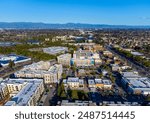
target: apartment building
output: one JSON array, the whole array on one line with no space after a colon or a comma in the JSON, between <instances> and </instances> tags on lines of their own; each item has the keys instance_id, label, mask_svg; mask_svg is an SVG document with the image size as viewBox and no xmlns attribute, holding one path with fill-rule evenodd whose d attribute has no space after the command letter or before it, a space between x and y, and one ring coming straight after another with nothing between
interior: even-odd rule
<instances>
[{"instance_id":1,"label":"apartment building","mask_svg":"<svg viewBox=\"0 0 150 123\"><path fill-rule=\"evenodd\" d=\"M0 101L2 101L9 95L9 91L8 90L7 85L3 84L5 83L0 83Z\"/></svg>"},{"instance_id":2,"label":"apartment building","mask_svg":"<svg viewBox=\"0 0 150 123\"><path fill-rule=\"evenodd\" d=\"M14 105L19 106L36 106L38 101L43 93L44 92L44 88L43 79L7 79L2 82L7 85L8 89L10 94L13 94L11 100L7 102L6 102L5 106L16 106Z\"/></svg>"},{"instance_id":3,"label":"apartment building","mask_svg":"<svg viewBox=\"0 0 150 123\"><path fill-rule=\"evenodd\" d=\"M41 61L42 62L34 63L31 65L25 66L22 70L18 71L15 73L13 74L18 78L40 78L44 79L44 83L46 84L59 83L60 78L61 80L61 74L62 76L63 69L61 64L56 64L51 66L49 62L45 62Z\"/></svg>"},{"instance_id":4,"label":"apartment building","mask_svg":"<svg viewBox=\"0 0 150 123\"><path fill-rule=\"evenodd\" d=\"M94 66L94 65L102 62L98 53L94 53L90 51L86 50L81 50L74 52L73 57L71 61L71 64L78 66L84 66L82 67L86 66L84 67L89 66Z\"/></svg>"},{"instance_id":5,"label":"apartment building","mask_svg":"<svg viewBox=\"0 0 150 123\"><path fill-rule=\"evenodd\" d=\"M84 88L84 80L82 79L77 78L79 77L70 77L67 79L63 79L63 83L65 87L69 87L73 89Z\"/></svg>"},{"instance_id":6,"label":"apartment building","mask_svg":"<svg viewBox=\"0 0 150 123\"><path fill-rule=\"evenodd\" d=\"M64 54L57 57L57 59L58 63L66 66L70 66L71 62L71 54Z\"/></svg>"},{"instance_id":7,"label":"apartment building","mask_svg":"<svg viewBox=\"0 0 150 123\"><path fill-rule=\"evenodd\" d=\"M112 87L112 82L110 80L104 79L89 79L88 82L88 86L89 88L93 88L106 89L111 89Z\"/></svg>"}]
</instances>

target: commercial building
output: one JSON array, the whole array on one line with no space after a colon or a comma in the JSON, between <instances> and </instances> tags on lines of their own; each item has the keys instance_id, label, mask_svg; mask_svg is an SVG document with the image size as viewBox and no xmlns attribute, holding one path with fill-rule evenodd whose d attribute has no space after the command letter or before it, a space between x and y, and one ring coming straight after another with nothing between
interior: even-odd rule
<instances>
[{"instance_id":1,"label":"commercial building","mask_svg":"<svg viewBox=\"0 0 150 123\"><path fill-rule=\"evenodd\" d=\"M1 64L4 68L4 66L8 66L10 61L13 61L15 64L20 63L26 62L31 60L32 59L24 56L18 56L14 54L9 54L11 55L0 55L0 66Z\"/></svg>"},{"instance_id":2,"label":"commercial building","mask_svg":"<svg viewBox=\"0 0 150 123\"><path fill-rule=\"evenodd\" d=\"M41 79L7 79L2 82L7 85L8 89L10 94L12 94L12 97L10 101L6 102L5 106L36 106L38 101L43 93L44 91L44 87L43 80Z\"/></svg>"},{"instance_id":3,"label":"commercial building","mask_svg":"<svg viewBox=\"0 0 150 123\"><path fill-rule=\"evenodd\" d=\"M55 55L60 53L64 53L68 52L68 47L49 47L47 48L43 48L43 52L48 54Z\"/></svg>"},{"instance_id":4,"label":"commercial building","mask_svg":"<svg viewBox=\"0 0 150 123\"><path fill-rule=\"evenodd\" d=\"M122 75L122 80L121 80L123 87L129 92L127 93L137 94L141 94L146 95L150 94L150 79L146 77L143 77L139 76L137 72L123 72Z\"/></svg>"},{"instance_id":5,"label":"commercial building","mask_svg":"<svg viewBox=\"0 0 150 123\"><path fill-rule=\"evenodd\" d=\"M65 54L61 55L57 57L58 63L66 66L70 66L71 62L71 54Z\"/></svg>"},{"instance_id":6,"label":"commercial building","mask_svg":"<svg viewBox=\"0 0 150 123\"><path fill-rule=\"evenodd\" d=\"M51 62L47 62L41 61L37 63L34 63L30 65L25 66L22 70L18 71L15 74L14 72L15 77L20 78L40 78L44 79L44 83L46 84L59 83L60 78L61 80L62 71L63 73L62 69L63 69L61 64L56 64L51 66L50 63Z\"/></svg>"},{"instance_id":7,"label":"commercial building","mask_svg":"<svg viewBox=\"0 0 150 123\"><path fill-rule=\"evenodd\" d=\"M67 79L63 79L63 83L65 87L68 87L73 89L84 88L84 80L82 79L77 78L79 77L74 78L76 77L70 77Z\"/></svg>"}]
</instances>

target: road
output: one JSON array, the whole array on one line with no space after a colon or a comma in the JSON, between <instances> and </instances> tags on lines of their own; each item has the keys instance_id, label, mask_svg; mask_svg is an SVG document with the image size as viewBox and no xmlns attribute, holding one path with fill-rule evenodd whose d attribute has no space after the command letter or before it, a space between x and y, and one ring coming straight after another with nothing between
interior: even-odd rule
<instances>
[{"instance_id":1,"label":"road","mask_svg":"<svg viewBox=\"0 0 150 123\"><path fill-rule=\"evenodd\" d=\"M4 78L8 77L12 74L21 69L26 65L28 65L32 63L33 62L29 61L27 62L16 64L15 65L13 69L8 67L9 66L1 68L0 71L0 78Z\"/></svg>"},{"instance_id":2,"label":"road","mask_svg":"<svg viewBox=\"0 0 150 123\"><path fill-rule=\"evenodd\" d=\"M129 59L128 59L125 57L121 55L113 50L108 46L105 46L105 48L111 52L116 55L122 60L126 61L128 64L128 65L137 70L140 74L145 76L150 77L150 73L148 69L145 68L140 64L134 61L132 61Z\"/></svg>"},{"instance_id":3,"label":"road","mask_svg":"<svg viewBox=\"0 0 150 123\"><path fill-rule=\"evenodd\" d=\"M50 88L50 90L47 94L47 96L45 100L43 105L46 106L50 106L49 100L50 101L54 95L56 89L53 87L54 88Z\"/></svg>"}]
</instances>

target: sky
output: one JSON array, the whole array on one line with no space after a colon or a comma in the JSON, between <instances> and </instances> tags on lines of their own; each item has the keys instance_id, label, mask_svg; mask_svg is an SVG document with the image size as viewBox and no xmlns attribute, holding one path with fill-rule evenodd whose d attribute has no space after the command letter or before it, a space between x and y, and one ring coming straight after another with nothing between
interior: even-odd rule
<instances>
[{"instance_id":1,"label":"sky","mask_svg":"<svg viewBox=\"0 0 150 123\"><path fill-rule=\"evenodd\" d=\"M150 25L150 0L0 0L0 22L34 22L55 23L81 23L100 24L121 25Z\"/></svg>"}]
</instances>

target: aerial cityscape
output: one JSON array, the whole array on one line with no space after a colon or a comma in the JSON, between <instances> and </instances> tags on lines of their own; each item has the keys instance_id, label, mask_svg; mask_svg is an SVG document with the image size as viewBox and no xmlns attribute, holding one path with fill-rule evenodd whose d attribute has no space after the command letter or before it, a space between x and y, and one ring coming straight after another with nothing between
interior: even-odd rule
<instances>
[{"instance_id":1,"label":"aerial cityscape","mask_svg":"<svg viewBox=\"0 0 150 123\"><path fill-rule=\"evenodd\" d=\"M39 0L36 4L34 0L31 2L27 1L19 2L19 0L15 0L15 3L14 7L12 1L8 2L1 1L0 8L4 11L7 4L10 8L2 14L0 25L0 106L150 106L150 20L150 16L143 12L150 10L148 6L150 4L147 0L139 1L138 2L127 0L125 4L116 0L112 6L113 0L99 0L95 0L91 3L92 0L83 1L67 0L64 3L59 0L51 2ZM53 13L49 10L49 6L53 9L60 6L63 10L59 9ZM136 10L141 12L138 14L134 14ZM16 7L20 7L20 12L18 12ZM11 8L14 14L14 17L11 13ZM122 8L120 12L116 8L120 9L121 6ZM129 13L132 8L136 9ZM33 8L37 9L37 14L35 11ZM104 15L109 13L109 17ZM44 14L48 12L48 16ZM139 9L141 7L146 9ZM110 10L104 10L108 8Z\"/></svg>"}]
</instances>

